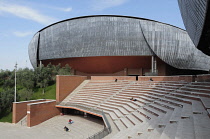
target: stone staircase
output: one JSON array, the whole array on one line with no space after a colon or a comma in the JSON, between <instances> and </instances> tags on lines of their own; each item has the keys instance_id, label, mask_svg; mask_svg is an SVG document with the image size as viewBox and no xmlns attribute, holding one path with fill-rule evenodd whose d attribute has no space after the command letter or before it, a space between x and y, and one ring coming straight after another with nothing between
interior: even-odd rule
<instances>
[{"instance_id":1,"label":"stone staircase","mask_svg":"<svg viewBox=\"0 0 210 139\"><path fill-rule=\"evenodd\" d=\"M149 82L127 81L120 81L116 82L110 81L89 81L84 83L77 90L77 92L70 95L64 100L65 103L69 102L76 103L103 110L108 115L113 127L115 127L115 131L106 137L116 139L121 138L152 139L156 138L165 139L198 138L196 139L204 138L204 139L210 136L210 120L208 116L209 105L210 101L208 95L210 95L206 86L207 84L198 83L174 82ZM187 92L188 88L194 91L193 93ZM131 96L138 101L130 101Z\"/></svg>"},{"instance_id":2,"label":"stone staircase","mask_svg":"<svg viewBox=\"0 0 210 139\"><path fill-rule=\"evenodd\" d=\"M27 126L27 115L21 119L17 124L17 125L26 126Z\"/></svg>"}]
</instances>

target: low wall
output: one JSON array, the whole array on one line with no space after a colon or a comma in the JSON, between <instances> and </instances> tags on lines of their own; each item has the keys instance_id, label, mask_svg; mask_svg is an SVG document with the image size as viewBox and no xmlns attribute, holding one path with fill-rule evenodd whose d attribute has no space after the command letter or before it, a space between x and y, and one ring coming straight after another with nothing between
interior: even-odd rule
<instances>
[{"instance_id":1,"label":"low wall","mask_svg":"<svg viewBox=\"0 0 210 139\"><path fill-rule=\"evenodd\" d=\"M182 80L188 82L194 82L195 81L195 77L197 76L191 75L181 75L180 77L179 75L179 80L182 81Z\"/></svg>"},{"instance_id":2,"label":"low wall","mask_svg":"<svg viewBox=\"0 0 210 139\"><path fill-rule=\"evenodd\" d=\"M56 78L56 101L59 102L63 100L75 89L85 80L88 78L85 76L67 76L57 75Z\"/></svg>"},{"instance_id":3,"label":"low wall","mask_svg":"<svg viewBox=\"0 0 210 139\"><path fill-rule=\"evenodd\" d=\"M123 70L118 72L107 74L93 74L95 73L90 74L78 71L74 70L74 75L87 76L87 79L91 79L91 76L127 76L127 70L125 69Z\"/></svg>"},{"instance_id":4,"label":"low wall","mask_svg":"<svg viewBox=\"0 0 210 139\"><path fill-rule=\"evenodd\" d=\"M205 74L207 75L197 75L196 81L201 82L210 82L210 74Z\"/></svg>"},{"instance_id":5,"label":"low wall","mask_svg":"<svg viewBox=\"0 0 210 139\"><path fill-rule=\"evenodd\" d=\"M122 80L127 80L136 81L136 77L134 76L91 76L91 80L113 80L114 82L115 79Z\"/></svg>"},{"instance_id":6,"label":"low wall","mask_svg":"<svg viewBox=\"0 0 210 139\"><path fill-rule=\"evenodd\" d=\"M48 101L35 103L31 103L27 105L27 126L30 127L37 125L57 115L59 115L60 111L59 109L55 107L56 103L56 101L54 100L50 100Z\"/></svg>"},{"instance_id":7,"label":"low wall","mask_svg":"<svg viewBox=\"0 0 210 139\"><path fill-rule=\"evenodd\" d=\"M13 102L13 106L12 119L12 123L18 123L21 119L25 117L27 113L27 104L31 103L40 102L46 101L46 99L41 99L37 100L24 101L20 102Z\"/></svg>"},{"instance_id":8,"label":"low wall","mask_svg":"<svg viewBox=\"0 0 210 139\"><path fill-rule=\"evenodd\" d=\"M187 76L189 75L184 76L186 75L182 76L139 76L138 79L140 81L150 81L151 78L153 81L182 81L191 82L195 80L195 77L191 75Z\"/></svg>"}]
</instances>

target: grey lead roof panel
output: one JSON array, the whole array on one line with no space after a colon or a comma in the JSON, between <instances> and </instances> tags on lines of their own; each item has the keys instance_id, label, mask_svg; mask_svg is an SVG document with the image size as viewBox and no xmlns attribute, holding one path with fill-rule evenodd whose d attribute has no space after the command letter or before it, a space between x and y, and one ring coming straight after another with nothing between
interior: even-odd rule
<instances>
[{"instance_id":1,"label":"grey lead roof panel","mask_svg":"<svg viewBox=\"0 0 210 139\"><path fill-rule=\"evenodd\" d=\"M181 69L210 70L210 58L195 48L186 31L176 27L155 21L132 17L120 16L90 16L86 17L76 18L59 22L49 26L39 31L40 35L38 40L36 34L29 45L29 53L32 64L34 66L37 60L58 59L62 58L81 57L104 56L146 56L157 55L161 59L172 66ZM35 55L35 49L38 49L38 56ZM39 41L39 43L35 43L35 41Z\"/></svg>"}]
</instances>

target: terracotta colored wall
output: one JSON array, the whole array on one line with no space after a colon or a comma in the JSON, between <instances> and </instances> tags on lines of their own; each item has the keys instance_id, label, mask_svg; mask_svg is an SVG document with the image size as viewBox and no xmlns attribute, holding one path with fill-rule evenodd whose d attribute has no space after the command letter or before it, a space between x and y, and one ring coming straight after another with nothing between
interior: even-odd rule
<instances>
[{"instance_id":1,"label":"terracotta colored wall","mask_svg":"<svg viewBox=\"0 0 210 139\"><path fill-rule=\"evenodd\" d=\"M166 67L169 66L162 61L162 60L157 57L156 60L157 60L157 64L158 76L164 76L168 75L166 72Z\"/></svg>"},{"instance_id":2,"label":"terracotta colored wall","mask_svg":"<svg viewBox=\"0 0 210 139\"><path fill-rule=\"evenodd\" d=\"M46 60L42 61L44 65L51 63L54 65L61 63L61 66L65 66L67 63L71 67L77 71L83 72L86 73L96 73L100 74L101 73L105 74L110 73L114 73L120 71L121 71L125 68L136 69L144 68L149 69L151 68L151 56L98 56L96 57L84 57L70 58L62 59Z\"/></svg>"},{"instance_id":3,"label":"terracotta colored wall","mask_svg":"<svg viewBox=\"0 0 210 139\"><path fill-rule=\"evenodd\" d=\"M142 75L142 68L138 69L128 69L128 75Z\"/></svg>"},{"instance_id":4,"label":"terracotta colored wall","mask_svg":"<svg viewBox=\"0 0 210 139\"><path fill-rule=\"evenodd\" d=\"M91 80L113 80L114 82L115 79L122 80L130 80L135 81L136 79L136 77L134 76L91 76Z\"/></svg>"},{"instance_id":5,"label":"terracotta colored wall","mask_svg":"<svg viewBox=\"0 0 210 139\"><path fill-rule=\"evenodd\" d=\"M153 80L154 81L181 81L192 82L194 80L194 76L190 75L189 76L188 75L184 76L139 76L138 79L140 81L149 81L151 77Z\"/></svg>"},{"instance_id":6,"label":"terracotta colored wall","mask_svg":"<svg viewBox=\"0 0 210 139\"><path fill-rule=\"evenodd\" d=\"M97 73L90 74L78 71L75 71L75 75L87 76L87 79L91 79L91 76L126 76L127 74L127 70L125 69L123 70L115 73L105 74L95 74Z\"/></svg>"},{"instance_id":7,"label":"terracotta colored wall","mask_svg":"<svg viewBox=\"0 0 210 139\"><path fill-rule=\"evenodd\" d=\"M22 118L26 116L27 112L27 104L37 102L41 102L46 101L45 99L41 99L39 100L33 100L27 101L17 102L13 102L13 108L12 119L12 123L18 123Z\"/></svg>"},{"instance_id":8,"label":"terracotta colored wall","mask_svg":"<svg viewBox=\"0 0 210 139\"><path fill-rule=\"evenodd\" d=\"M140 81L149 81L151 77L153 80L154 81L178 81L179 77L177 76L139 76L138 79Z\"/></svg>"},{"instance_id":9,"label":"terracotta colored wall","mask_svg":"<svg viewBox=\"0 0 210 139\"><path fill-rule=\"evenodd\" d=\"M195 80L195 76L193 75L181 75L180 77L179 75L179 80L183 80L187 82L194 82Z\"/></svg>"},{"instance_id":10,"label":"terracotta colored wall","mask_svg":"<svg viewBox=\"0 0 210 139\"><path fill-rule=\"evenodd\" d=\"M197 75L196 81L201 82L210 82L210 74L205 74L207 75Z\"/></svg>"},{"instance_id":11,"label":"terracotta colored wall","mask_svg":"<svg viewBox=\"0 0 210 139\"><path fill-rule=\"evenodd\" d=\"M55 100L52 100L43 102L35 103L31 103L27 105L27 126L30 127L37 125L57 115L59 115L60 111L59 109L55 107L56 103L56 101Z\"/></svg>"},{"instance_id":12,"label":"terracotta colored wall","mask_svg":"<svg viewBox=\"0 0 210 139\"><path fill-rule=\"evenodd\" d=\"M56 101L59 102L63 100L75 89L85 80L88 78L84 76L65 76L57 75L56 78Z\"/></svg>"}]
</instances>

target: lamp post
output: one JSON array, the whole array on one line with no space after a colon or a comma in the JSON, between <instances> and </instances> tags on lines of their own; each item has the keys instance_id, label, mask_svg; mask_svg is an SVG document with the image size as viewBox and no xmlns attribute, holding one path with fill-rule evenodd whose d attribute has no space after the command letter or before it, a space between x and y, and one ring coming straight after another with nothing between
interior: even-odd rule
<instances>
[{"instance_id":1,"label":"lamp post","mask_svg":"<svg viewBox=\"0 0 210 139\"><path fill-rule=\"evenodd\" d=\"M16 76L17 66L17 62L15 65L15 91L14 102L16 102Z\"/></svg>"}]
</instances>

